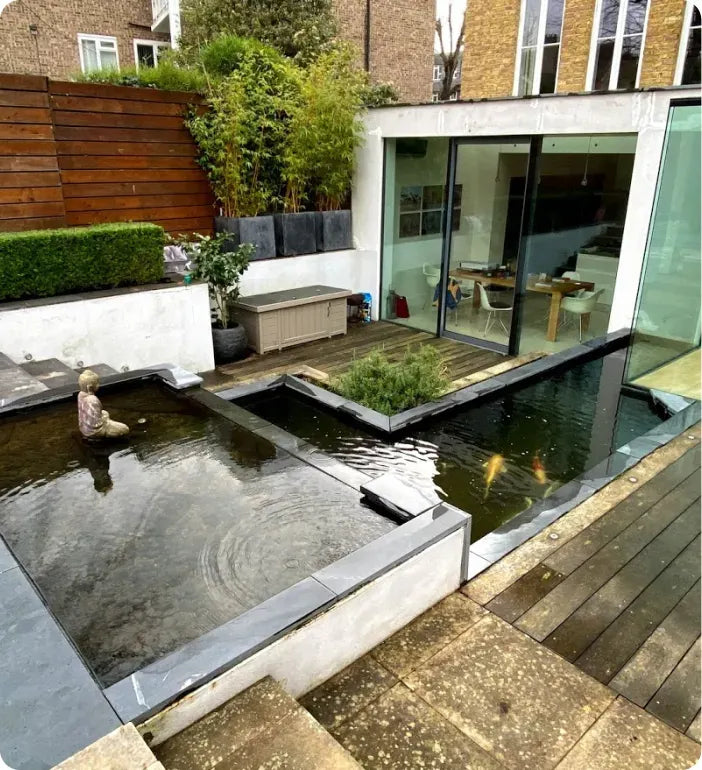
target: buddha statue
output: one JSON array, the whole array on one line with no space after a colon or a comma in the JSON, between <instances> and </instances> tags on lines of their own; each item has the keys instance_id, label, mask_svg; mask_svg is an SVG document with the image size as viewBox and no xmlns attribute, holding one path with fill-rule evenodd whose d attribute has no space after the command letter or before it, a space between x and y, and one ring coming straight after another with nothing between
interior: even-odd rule
<instances>
[{"instance_id":1,"label":"buddha statue","mask_svg":"<svg viewBox=\"0 0 702 770\"><path fill-rule=\"evenodd\" d=\"M120 437L129 433L129 427L125 424L111 420L108 412L102 409L102 405L96 393L99 388L99 376L90 369L86 369L80 375L78 380L80 391L77 398L79 428L83 437L89 439L114 438Z\"/></svg>"}]
</instances>

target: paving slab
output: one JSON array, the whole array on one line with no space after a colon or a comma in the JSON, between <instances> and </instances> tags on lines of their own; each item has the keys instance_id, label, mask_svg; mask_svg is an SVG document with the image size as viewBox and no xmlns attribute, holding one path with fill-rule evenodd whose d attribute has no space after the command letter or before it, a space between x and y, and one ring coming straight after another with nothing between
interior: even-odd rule
<instances>
[{"instance_id":1,"label":"paving slab","mask_svg":"<svg viewBox=\"0 0 702 770\"><path fill-rule=\"evenodd\" d=\"M397 678L373 658L369 655L366 655L298 700L300 704L310 712L315 719L327 729L336 728L397 683Z\"/></svg>"},{"instance_id":2,"label":"paving slab","mask_svg":"<svg viewBox=\"0 0 702 770\"><path fill-rule=\"evenodd\" d=\"M373 650L371 655L385 667L399 677L405 676L425 662L480 619L486 615L486 611L477 604L459 593L454 593L435 605Z\"/></svg>"},{"instance_id":3,"label":"paving slab","mask_svg":"<svg viewBox=\"0 0 702 770\"><path fill-rule=\"evenodd\" d=\"M77 385L78 379L78 373L56 358L47 359L27 362L20 365L23 370L44 384L49 388L58 388L73 385Z\"/></svg>"},{"instance_id":4,"label":"paving slab","mask_svg":"<svg viewBox=\"0 0 702 770\"><path fill-rule=\"evenodd\" d=\"M605 710L614 698L614 693L497 617L490 615L481 620L405 679L406 684L465 734L506 766L517 770L551 768L557 763Z\"/></svg>"},{"instance_id":5,"label":"paving slab","mask_svg":"<svg viewBox=\"0 0 702 770\"><path fill-rule=\"evenodd\" d=\"M620 696L559 764L556 770L618 770L624 768L631 770L686 770L694 765L700 756L700 746L677 731L669 727Z\"/></svg>"},{"instance_id":6,"label":"paving slab","mask_svg":"<svg viewBox=\"0 0 702 770\"><path fill-rule=\"evenodd\" d=\"M54 770L157 770L159 766L155 757L134 726L130 723L115 730L67 759L57 766Z\"/></svg>"},{"instance_id":7,"label":"paving slab","mask_svg":"<svg viewBox=\"0 0 702 770\"><path fill-rule=\"evenodd\" d=\"M333 732L334 736L358 761L365 770L392 770L402 768L449 768L477 770L499 770L502 766L484 750L413 693L401 682Z\"/></svg>"}]
</instances>

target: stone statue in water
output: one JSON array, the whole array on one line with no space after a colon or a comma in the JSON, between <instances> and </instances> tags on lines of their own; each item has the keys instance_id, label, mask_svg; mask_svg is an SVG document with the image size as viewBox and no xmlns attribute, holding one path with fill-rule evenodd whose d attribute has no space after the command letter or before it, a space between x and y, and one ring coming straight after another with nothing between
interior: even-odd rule
<instances>
[{"instance_id":1,"label":"stone statue in water","mask_svg":"<svg viewBox=\"0 0 702 770\"><path fill-rule=\"evenodd\" d=\"M120 437L129 433L129 427L125 424L111 420L108 412L102 409L102 405L96 394L99 387L99 376L91 370L87 369L80 374L78 382L80 389L77 399L79 428L82 436L89 439L112 438Z\"/></svg>"}]
</instances>

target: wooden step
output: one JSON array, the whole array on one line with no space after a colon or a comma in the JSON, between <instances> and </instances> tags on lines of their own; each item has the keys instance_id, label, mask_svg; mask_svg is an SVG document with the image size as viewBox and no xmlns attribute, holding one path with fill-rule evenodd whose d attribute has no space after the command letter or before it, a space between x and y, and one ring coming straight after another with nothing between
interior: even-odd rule
<instances>
[{"instance_id":1,"label":"wooden step","mask_svg":"<svg viewBox=\"0 0 702 770\"><path fill-rule=\"evenodd\" d=\"M288 770L358 770L360 766L317 721L270 677L266 677L186 729L154 748L154 753L167 770L249 770L260 767L281 768Z\"/></svg>"}]
</instances>

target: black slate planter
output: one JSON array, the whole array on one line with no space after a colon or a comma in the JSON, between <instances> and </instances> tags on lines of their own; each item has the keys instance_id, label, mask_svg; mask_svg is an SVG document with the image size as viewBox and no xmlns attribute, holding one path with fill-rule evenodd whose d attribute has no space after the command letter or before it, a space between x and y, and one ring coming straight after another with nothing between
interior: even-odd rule
<instances>
[{"instance_id":1,"label":"black slate planter","mask_svg":"<svg viewBox=\"0 0 702 770\"><path fill-rule=\"evenodd\" d=\"M279 256L292 256L317 252L316 231L316 217L315 212L299 212L301 213L278 214L274 215L277 252Z\"/></svg>"},{"instance_id":2,"label":"black slate planter","mask_svg":"<svg viewBox=\"0 0 702 770\"><path fill-rule=\"evenodd\" d=\"M268 215L253 217L215 217L215 232L231 233L231 239L226 239L225 250L233 251L240 243L254 243L255 251L251 258L252 260L267 259L276 257L275 235L273 217Z\"/></svg>"},{"instance_id":3,"label":"black slate planter","mask_svg":"<svg viewBox=\"0 0 702 770\"><path fill-rule=\"evenodd\" d=\"M243 357L246 351L248 342L246 331L243 326L238 324L234 327L225 329L212 328L212 333L215 362L218 364L227 363Z\"/></svg>"},{"instance_id":4,"label":"black slate planter","mask_svg":"<svg viewBox=\"0 0 702 770\"><path fill-rule=\"evenodd\" d=\"M353 245L352 236L352 225L351 210L340 210L316 212L317 228L317 248L321 251L330 251L351 249Z\"/></svg>"}]
</instances>

